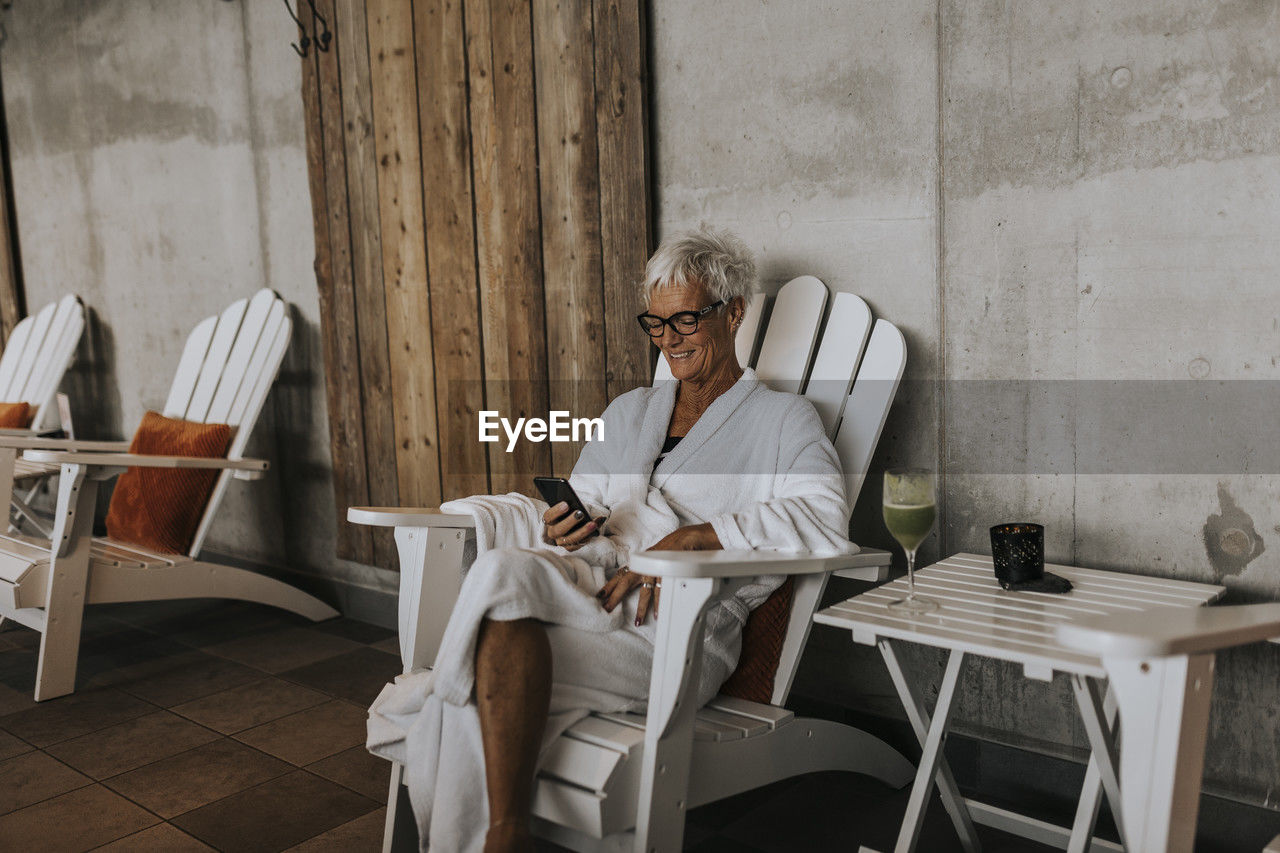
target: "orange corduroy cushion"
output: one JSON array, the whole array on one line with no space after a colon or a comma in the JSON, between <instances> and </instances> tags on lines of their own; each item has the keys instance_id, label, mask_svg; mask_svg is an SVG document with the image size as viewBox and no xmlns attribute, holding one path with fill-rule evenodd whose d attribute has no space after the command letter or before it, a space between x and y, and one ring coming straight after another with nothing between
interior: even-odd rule
<instances>
[{"instance_id":1,"label":"orange corduroy cushion","mask_svg":"<svg viewBox=\"0 0 1280 853\"><path fill-rule=\"evenodd\" d=\"M29 403L25 402L0 403L0 428L19 429L24 429L30 426L34 414Z\"/></svg>"},{"instance_id":2,"label":"orange corduroy cushion","mask_svg":"<svg viewBox=\"0 0 1280 853\"><path fill-rule=\"evenodd\" d=\"M189 550L219 472L211 469L174 469L133 467L118 478L106 519L108 536L112 539L165 553L184 553ZM147 411L131 443L130 452L135 454L204 457L224 457L230 441L231 429L227 424L208 424L173 419Z\"/></svg>"},{"instance_id":3,"label":"orange corduroy cushion","mask_svg":"<svg viewBox=\"0 0 1280 853\"><path fill-rule=\"evenodd\" d=\"M752 611L744 628L742 638L742 649L737 668L721 688L721 694L763 703L770 704L793 599L793 578L789 577L760 607Z\"/></svg>"}]
</instances>

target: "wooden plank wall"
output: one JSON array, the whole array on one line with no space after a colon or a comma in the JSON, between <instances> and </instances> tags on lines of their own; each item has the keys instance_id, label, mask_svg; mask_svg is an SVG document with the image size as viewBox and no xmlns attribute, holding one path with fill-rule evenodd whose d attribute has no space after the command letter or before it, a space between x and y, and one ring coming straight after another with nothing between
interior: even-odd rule
<instances>
[{"instance_id":1,"label":"wooden plank wall","mask_svg":"<svg viewBox=\"0 0 1280 853\"><path fill-rule=\"evenodd\" d=\"M13 328L25 315L17 234L12 193L7 126L3 105L3 97L0 95L0 347L6 341Z\"/></svg>"},{"instance_id":2,"label":"wooden plank wall","mask_svg":"<svg viewBox=\"0 0 1280 853\"><path fill-rule=\"evenodd\" d=\"M579 449L570 445L522 442L516 452L477 441L478 411L493 408L506 417L544 417L554 408L580 416L597 416L612 397L649 380L648 343L635 325L636 285L651 247L647 152L643 9L639 0L323 0L318 7L333 25L333 47L303 59L310 179L313 200L340 556L394 569L393 543L344 522L349 504L428 506L467 494L532 490L532 475L569 473Z\"/></svg>"}]
</instances>

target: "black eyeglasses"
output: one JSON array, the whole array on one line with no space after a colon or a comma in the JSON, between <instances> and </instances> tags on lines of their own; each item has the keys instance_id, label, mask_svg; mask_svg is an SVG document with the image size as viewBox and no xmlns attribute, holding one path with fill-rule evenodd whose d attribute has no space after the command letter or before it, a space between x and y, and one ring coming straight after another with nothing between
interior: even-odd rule
<instances>
[{"instance_id":1,"label":"black eyeglasses","mask_svg":"<svg viewBox=\"0 0 1280 853\"><path fill-rule=\"evenodd\" d=\"M698 311L688 311L678 312L666 318L647 313L638 314L637 319L641 327L650 337L657 338L664 336L664 326L670 326L678 335L689 335L696 332L701 318L724 304L723 300L719 300L714 303Z\"/></svg>"}]
</instances>

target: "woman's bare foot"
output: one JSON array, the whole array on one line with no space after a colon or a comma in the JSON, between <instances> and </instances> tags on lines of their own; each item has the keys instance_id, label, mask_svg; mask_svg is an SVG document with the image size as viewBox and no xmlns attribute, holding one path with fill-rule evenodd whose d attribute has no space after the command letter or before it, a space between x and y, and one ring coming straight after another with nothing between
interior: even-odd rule
<instances>
[{"instance_id":1,"label":"woman's bare foot","mask_svg":"<svg viewBox=\"0 0 1280 853\"><path fill-rule=\"evenodd\" d=\"M487 833L484 848L484 853L531 853L535 850L528 820L512 819L506 819L498 822L490 826Z\"/></svg>"}]
</instances>

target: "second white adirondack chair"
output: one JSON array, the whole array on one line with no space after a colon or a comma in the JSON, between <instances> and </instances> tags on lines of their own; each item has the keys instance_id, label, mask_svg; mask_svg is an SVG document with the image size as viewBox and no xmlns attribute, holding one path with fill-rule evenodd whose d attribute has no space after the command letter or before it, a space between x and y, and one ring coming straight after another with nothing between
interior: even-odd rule
<instances>
[{"instance_id":1,"label":"second white adirondack chair","mask_svg":"<svg viewBox=\"0 0 1280 853\"><path fill-rule=\"evenodd\" d=\"M865 549L852 556L831 557L767 552L689 552L691 563L671 554L632 555L634 570L667 576L655 648L648 717L629 714L592 715L570 728L551 748L540 770L534 800L535 828L540 835L575 850L671 851L681 848L685 810L802 773L837 769L866 773L896 788L908 784L915 770L899 753L868 733L830 721L799 718L784 708L817 605L831 573L874 581L886 578L891 556L882 550ZM882 320L874 322L865 301L851 294L836 294L819 347L818 342L828 291L819 279L805 276L787 283L778 294L755 366L758 376L775 389L805 393L815 404L841 457L851 501L858 496L904 368L906 344L898 328ZM795 574L792 605L769 704L721 696L700 710L685 700L698 679L705 608L722 585L765 574ZM399 626L402 659L406 672L431 664L455 599L439 590L455 588L461 576L464 542L471 533L471 518L416 509L350 508L349 521L395 528L401 567ZM416 829L402 785L403 767L394 766L383 850L416 849ZM749 365L766 300L758 296L750 305L737 342L740 363ZM671 376L661 359L655 382Z\"/></svg>"},{"instance_id":2,"label":"second white adirondack chair","mask_svg":"<svg viewBox=\"0 0 1280 853\"><path fill-rule=\"evenodd\" d=\"M37 701L65 695L74 689L83 605L88 604L204 597L239 599L281 607L316 621L336 616L337 611L312 596L267 575L197 559L231 477L259 479L267 467L266 461L243 458L244 449L287 349L292 327L284 301L266 289L199 323L188 337L163 413L170 418L231 425L234 433L225 459L128 454L128 443L65 441L60 449L27 450L26 459L60 466L55 527L50 541L15 535L0 537L0 619L10 619L42 633L35 691ZM163 554L91 535L98 483L137 467L214 469L220 472L188 554ZM46 440L32 440L47 448Z\"/></svg>"},{"instance_id":3,"label":"second white adirondack chair","mask_svg":"<svg viewBox=\"0 0 1280 853\"><path fill-rule=\"evenodd\" d=\"M1119 769L1120 807L1128 850L1190 853L1194 848L1216 653L1223 649L1269 639L1280 642L1280 603L1238 606L1149 610L1136 616L1088 618L1058 628L1058 638L1066 645L1101 657L1116 699L1123 736ZM1266 848L1280 847L1280 837Z\"/></svg>"},{"instance_id":4,"label":"second white adirondack chair","mask_svg":"<svg viewBox=\"0 0 1280 853\"><path fill-rule=\"evenodd\" d=\"M61 426L56 401L59 386L73 358L85 325L85 308L77 296L67 295L57 302L48 304L37 313L24 319L15 326L0 357L0 402L27 402L35 414L28 429L0 429L0 506L8 506L43 530L43 524L28 506L29 495L42 480L59 472L56 465L18 459L16 448L3 444L4 438L31 438ZM21 497L14 494L15 486L22 486L29 493Z\"/></svg>"}]
</instances>

